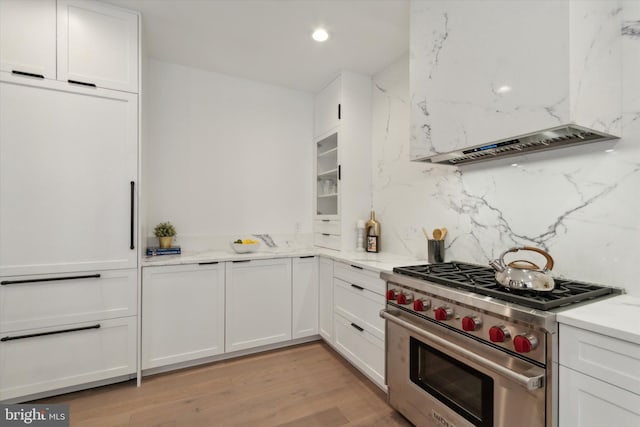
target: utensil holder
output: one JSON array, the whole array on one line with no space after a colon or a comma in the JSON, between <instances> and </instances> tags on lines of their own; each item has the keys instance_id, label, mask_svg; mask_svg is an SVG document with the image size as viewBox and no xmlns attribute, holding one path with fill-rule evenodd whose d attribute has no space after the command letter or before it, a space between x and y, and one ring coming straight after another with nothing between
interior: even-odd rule
<instances>
[{"instance_id":1,"label":"utensil holder","mask_svg":"<svg viewBox=\"0 0 640 427\"><path fill-rule=\"evenodd\" d=\"M445 251L444 240L437 240L429 239L427 242L427 259L429 263L439 263L444 262L445 255Z\"/></svg>"}]
</instances>

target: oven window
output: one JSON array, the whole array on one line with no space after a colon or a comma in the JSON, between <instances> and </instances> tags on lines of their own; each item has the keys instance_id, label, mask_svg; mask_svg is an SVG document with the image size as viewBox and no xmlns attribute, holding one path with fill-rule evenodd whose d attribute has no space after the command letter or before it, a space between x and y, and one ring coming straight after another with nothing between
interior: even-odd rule
<instances>
[{"instance_id":1,"label":"oven window","mask_svg":"<svg viewBox=\"0 0 640 427\"><path fill-rule=\"evenodd\" d=\"M486 375L443 353L410 336L410 380L472 423L476 426L493 426L493 379Z\"/></svg>"}]
</instances>

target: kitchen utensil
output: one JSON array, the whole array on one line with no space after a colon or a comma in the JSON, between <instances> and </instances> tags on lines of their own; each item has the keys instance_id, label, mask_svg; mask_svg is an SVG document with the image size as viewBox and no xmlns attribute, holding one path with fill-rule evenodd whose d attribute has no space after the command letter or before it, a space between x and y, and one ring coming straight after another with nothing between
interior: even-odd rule
<instances>
[{"instance_id":1,"label":"kitchen utensil","mask_svg":"<svg viewBox=\"0 0 640 427\"><path fill-rule=\"evenodd\" d=\"M444 262L444 254L445 248L443 240L429 239L427 243L427 258L428 262L432 264L435 263L439 263Z\"/></svg>"},{"instance_id":2,"label":"kitchen utensil","mask_svg":"<svg viewBox=\"0 0 640 427\"><path fill-rule=\"evenodd\" d=\"M442 240L442 230L438 228L435 228L433 231L433 238L436 240Z\"/></svg>"},{"instance_id":3,"label":"kitchen utensil","mask_svg":"<svg viewBox=\"0 0 640 427\"><path fill-rule=\"evenodd\" d=\"M442 227L444 228L441 228L442 233L441 238L441 240L445 240L445 237L448 231L446 227Z\"/></svg>"},{"instance_id":4,"label":"kitchen utensil","mask_svg":"<svg viewBox=\"0 0 640 427\"><path fill-rule=\"evenodd\" d=\"M497 283L509 289L524 290L531 290L541 292L548 292L554 290L554 280L550 273L554 265L553 258L545 251L538 248L525 246L523 247L514 247L502 253L499 259L490 261L490 266L496 271L495 276ZM505 264L504 257L509 253L514 253L522 250L537 252L545 257L546 263L545 267L541 269L533 262L525 260L518 260Z\"/></svg>"}]
</instances>

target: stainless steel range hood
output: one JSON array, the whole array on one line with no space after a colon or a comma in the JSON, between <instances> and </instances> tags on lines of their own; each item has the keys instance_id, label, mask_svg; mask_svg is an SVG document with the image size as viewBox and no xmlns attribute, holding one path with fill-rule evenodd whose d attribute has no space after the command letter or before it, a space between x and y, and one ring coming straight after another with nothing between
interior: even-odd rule
<instances>
[{"instance_id":1,"label":"stainless steel range hood","mask_svg":"<svg viewBox=\"0 0 640 427\"><path fill-rule=\"evenodd\" d=\"M611 140L619 137L573 124L568 124L497 141L469 147L464 149L433 155L415 160L454 165L467 164L510 156L521 155L544 150L548 150L581 144Z\"/></svg>"}]
</instances>

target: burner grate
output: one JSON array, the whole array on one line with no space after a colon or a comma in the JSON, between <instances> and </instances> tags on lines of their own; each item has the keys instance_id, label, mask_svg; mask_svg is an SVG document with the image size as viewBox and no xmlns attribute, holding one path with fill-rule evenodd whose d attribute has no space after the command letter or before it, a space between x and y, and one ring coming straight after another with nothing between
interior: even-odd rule
<instances>
[{"instance_id":1,"label":"burner grate","mask_svg":"<svg viewBox=\"0 0 640 427\"><path fill-rule=\"evenodd\" d=\"M612 293L613 288L565 279L555 279L555 288L549 292L543 292L509 289L498 284L495 280L495 271L489 267L459 262L449 262L445 263L400 267L393 268L394 273L405 275L450 287L466 290L522 305L528 307L543 310L548 310L595 298Z\"/></svg>"}]
</instances>

